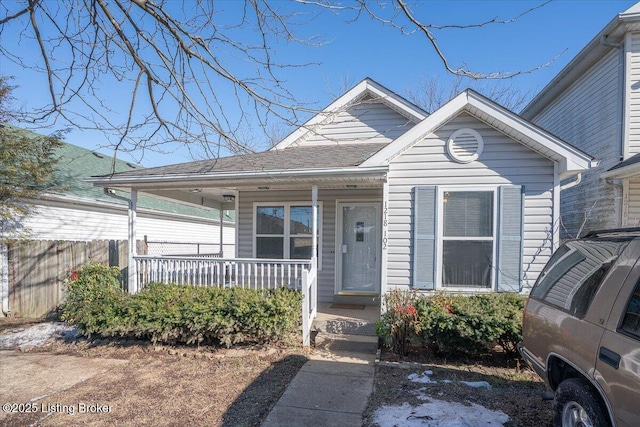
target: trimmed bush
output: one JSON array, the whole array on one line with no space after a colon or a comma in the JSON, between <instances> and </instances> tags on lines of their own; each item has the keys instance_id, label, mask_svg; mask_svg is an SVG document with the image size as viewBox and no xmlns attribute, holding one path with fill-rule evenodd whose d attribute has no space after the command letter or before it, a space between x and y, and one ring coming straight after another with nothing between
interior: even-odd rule
<instances>
[{"instance_id":1,"label":"trimmed bush","mask_svg":"<svg viewBox=\"0 0 640 427\"><path fill-rule=\"evenodd\" d=\"M434 296L409 299L406 305L387 305L388 309L379 324L378 333L389 342L389 346L399 354L405 354L408 341L419 342L437 354L445 355L458 354L473 356L485 355L497 344L501 346L507 354L513 355L517 354L516 345L522 338L522 330L521 326L525 297L511 293L498 293L467 296L440 294ZM403 337L394 333L393 325L400 323L408 330ZM409 319L402 317L409 310L416 310L415 318ZM392 293L385 299L398 301L402 298ZM405 344L399 343L400 338Z\"/></svg>"},{"instance_id":2,"label":"trimmed bush","mask_svg":"<svg viewBox=\"0 0 640 427\"><path fill-rule=\"evenodd\" d=\"M100 333L104 330L108 330L117 327L117 320L120 316L125 299L125 293L121 290L120 279L120 270L116 267L108 267L98 263L89 263L76 272L72 273L72 279L68 284L65 303L63 308L62 319L76 326L81 333L88 335Z\"/></svg>"},{"instance_id":3,"label":"trimmed bush","mask_svg":"<svg viewBox=\"0 0 640 427\"><path fill-rule=\"evenodd\" d=\"M257 343L287 341L299 332L301 320L301 292L282 288L264 291L238 288L227 289L223 288L187 286L171 284L153 283L134 296L112 289L111 285L101 286L97 284L88 290L75 282L84 283L85 270L81 270L78 278L70 283L68 301L63 312L64 319L78 326L79 331L86 335L96 334L105 337L123 337L150 340L154 343L212 344L229 346L242 343Z\"/></svg>"}]
</instances>

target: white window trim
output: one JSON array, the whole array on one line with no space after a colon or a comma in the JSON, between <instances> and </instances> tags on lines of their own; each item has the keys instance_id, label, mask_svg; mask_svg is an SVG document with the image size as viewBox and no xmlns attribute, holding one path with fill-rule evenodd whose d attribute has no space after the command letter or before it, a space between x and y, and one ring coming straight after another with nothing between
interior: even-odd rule
<instances>
[{"instance_id":1,"label":"white window trim","mask_svg":"<svg viewBox=\"0 0 640 427\"><path fill-rule=\"evenodd\" d=\"M284 207L284 223L285 225L284 234L261 234L260 237L284 237L284 250L283 255L284 259L292 259L286 257L290 255L290 237L293 237L290 233L290 210L291 206L312 206L312 201L289 201L285 202L277 201L271 202L253 202L252 250L253 258L257 258L257 208L263 206ZM323 201L318 201L318 270L322 270L323 234L322 219L323 205Z\"/></svg>"},{"instance_id":2,"label":"white window trim","mask_svg":"<svg viewBox=\"0 0 640 427\"><path fill-rule=\"evenodd\" d=\"M498 204L498 191L499 185L492 185L488 186L438 186L436 200L437 213L436 248L436 266L435 289L449 292L460 293L488 293L497 291L496 274L497 250L499 238L498 221L497 223L499 205ZM493 261L491 267L491 286L487 288L483 287L451 287L443 286L442 281L443 273L442 269L443 255L444 229L444 211L443 196L445 192L460 192L462 191L493 192L493 256ZM453 239L449 238L446 240L469 240L476 241L482 239L474 238L466 238L462 237Z\"/></svg>"}]
</instances>

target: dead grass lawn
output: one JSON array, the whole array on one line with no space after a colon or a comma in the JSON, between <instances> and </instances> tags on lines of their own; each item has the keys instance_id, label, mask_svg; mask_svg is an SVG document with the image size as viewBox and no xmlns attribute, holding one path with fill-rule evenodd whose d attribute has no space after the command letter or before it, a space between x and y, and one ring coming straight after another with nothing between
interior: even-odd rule
<instances>
[{"instance_id":1,"label":"dead grass lawn","mask_svg":"<svg viewBox=\"0 0 640 427\"><path fill-rule=\"evenodd\" d=\"M43 351L93 357L127 359L128 363L96 376L67 390L39 399L37 403L48 408L57 404L75 408L73 416L66 412L45 414L13 414L1 421L3 425L12 426L40 425L45 426L180 426L191 425L214 426L258 426L279 398L288 384L307 359L299 348L257 347L226 350L226 349L175 347L177 348L154 347L146 343L121 343L100 342L73 344L56 343ZM108 413L78 413L80 403L110 408Z\"/></svg>"}]
</instances>

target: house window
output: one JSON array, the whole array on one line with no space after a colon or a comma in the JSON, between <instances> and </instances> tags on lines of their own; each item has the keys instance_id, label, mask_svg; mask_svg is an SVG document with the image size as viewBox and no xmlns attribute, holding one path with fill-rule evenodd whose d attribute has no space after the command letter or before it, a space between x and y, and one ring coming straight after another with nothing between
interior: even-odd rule
<instances>
[{"instance_id":1,"label":"house window","mask_svg":"<svg viewBox=\"0 0 640 427\"><path fill-rule=\"evenodd\" d=\"M447 287L472 287L491 288L493 283L492 274L492 266L494 262L494 191L444 191L442 197L443 210L442 249L442 286Z\"/></svg>"},{"instance_id":2,"label":"house window","mask_svg":"<svg viewBox=\"0 0 640 427\"><path fill-rule=\"evenodd\" d=\"M274 204L265 205L255 204L255 254L256 258L287 259L310 259L312 255L313 210L310 204L292 202L294 203ZM318 242L318 260L320 266L321 248L321 241L319 237ZM321 204L319 204L318 215L319 230L321 222Z\"/></svg>"}]
</instances>

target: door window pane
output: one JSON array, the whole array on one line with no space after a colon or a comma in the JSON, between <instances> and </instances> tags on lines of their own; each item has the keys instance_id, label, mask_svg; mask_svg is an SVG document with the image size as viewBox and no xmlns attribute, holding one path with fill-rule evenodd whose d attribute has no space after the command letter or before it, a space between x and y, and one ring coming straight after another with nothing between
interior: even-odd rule
<instances>
[{"instance_id":1,"label":"door window pane","mask_svg":"<svg viewBox=\"0 0 640 427\"><path fill-rule=\"evenodd\" d=\"M493 192L465 191L458 192L444 192L443 197L444 221L444 237L493 237Z\"/></svg>"},{"instance_id":2,"label":"door window pane","mask_svg":"<svg viewBox=\"0 0 640 427\"><path fill-rule=\"evenodd\" d=\"M256 237L256 254L257 258L262 258L283 259L284 245L284 237Z\"/></svg>"},{"instance_id":3,"label":"door window pane","mask_svg":"<svg viewBox=\"0 0 640 427\"><path fill-rule=\"evenodd\" d=\"M284 206L276 206L270 207L264 206L257 208L257 215L256 234L284 234Z\"/></svg>"},{"instance_id":4,"label":"door window pane","mask_svg":"<svg viewBox=\"0 0 640 427\"><path fill-rule=\"evenodd\" d=\"M463 241L447 240L443 242L443 286L452 287L491 287L491 267L493 260L493 242L479 241Z\"/></svg>"},{"instance_id":5,"label":"door window pane","mask_svg":"<svg viewBox=\"0 0 640 427\"><path fill-rule=\"evenodd\" d=\"M311 206L291 206L290 211L290 234L312 234L312 225L313 215Z\"/></svg>"}]
</instances>

